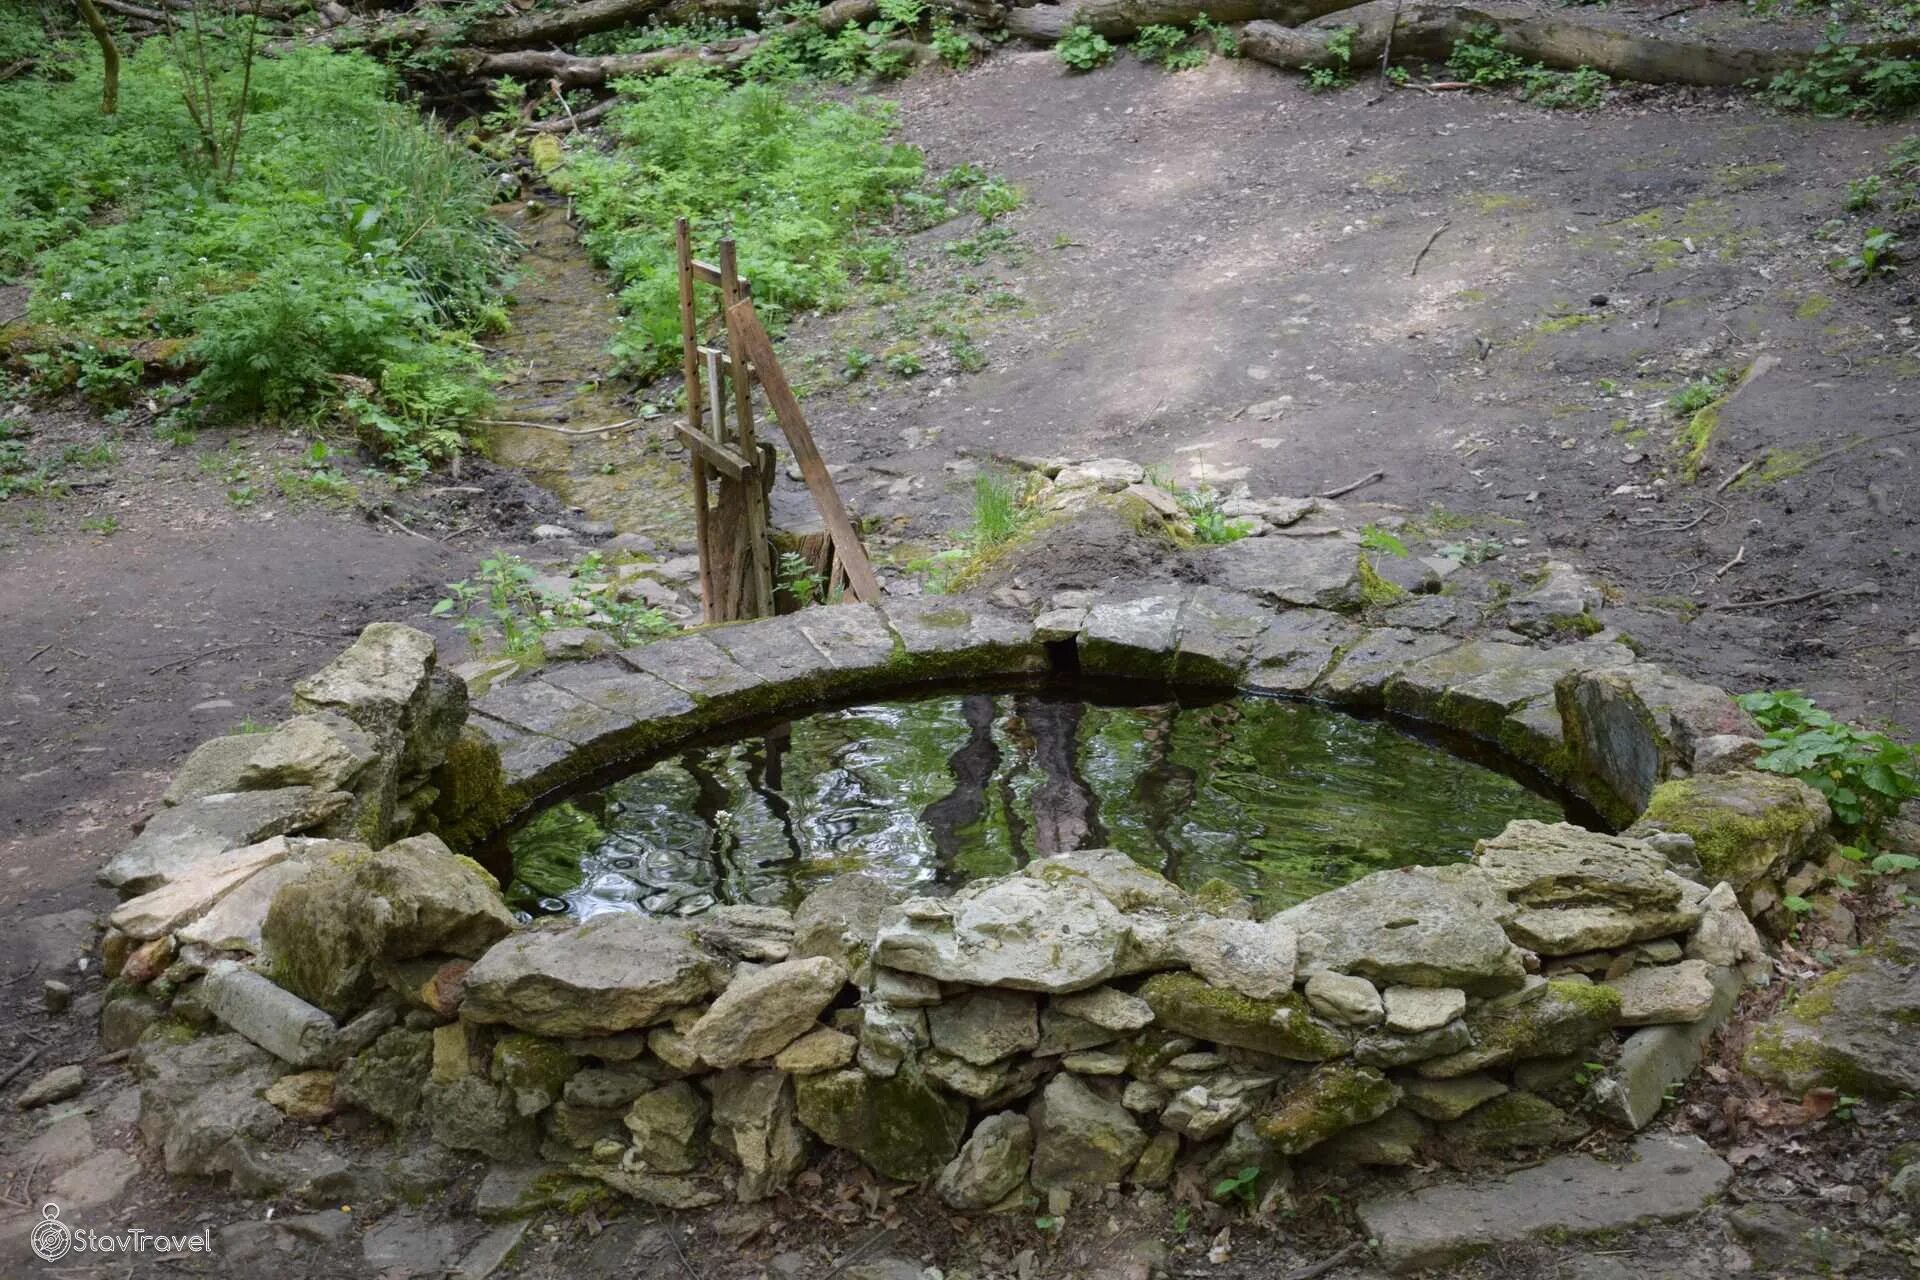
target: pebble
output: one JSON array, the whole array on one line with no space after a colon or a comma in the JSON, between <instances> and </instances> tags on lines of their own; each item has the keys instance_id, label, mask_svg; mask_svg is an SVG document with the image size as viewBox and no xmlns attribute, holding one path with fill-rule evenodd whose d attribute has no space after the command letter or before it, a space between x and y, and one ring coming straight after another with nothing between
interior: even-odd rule
<instances>
[{"instance_id":1,"label":"pebble","mask_svg":"<svg viewBox=\"0 0 1920 1280\"><path fill-rule=\"evenodd\" d=\"M32 1082L16 1100L16 1106L23 1111L69 1099L81 1092L85 1083L84 1071L77 1065L67 1065L53 1069Z\"/></svg>"}]
</instances>

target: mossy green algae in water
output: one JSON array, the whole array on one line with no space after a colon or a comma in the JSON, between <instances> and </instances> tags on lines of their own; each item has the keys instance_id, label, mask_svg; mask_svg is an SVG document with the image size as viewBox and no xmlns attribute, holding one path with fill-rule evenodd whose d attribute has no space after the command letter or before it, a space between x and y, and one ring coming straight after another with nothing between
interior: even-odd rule
<instances>
[{"instance_id":1,"label":"mossy green algae in water","mask_svg":"<svg viewBox=\"0 0 1920 1280\"><path fill-rule=\"evenodd\" d=\"M1496 833L1512 818L1561 819L1561 806L1514 779L1381 722L1300 703L1243 698L1198 705L1085 701L1078 692L1038 691L942 695L820 712L726 745L691 748L602 789L550 807L510 836L516 906L585 917L612 909L693 914L719 902L790 906L839 872L863 870L909 888L1011 872L1036 856L1079 848L1116 847L1191 890L1217 876L1252 896L1261 915L1382 868L1464 860L1476 839Z\"/></svg>"}]
</instances>

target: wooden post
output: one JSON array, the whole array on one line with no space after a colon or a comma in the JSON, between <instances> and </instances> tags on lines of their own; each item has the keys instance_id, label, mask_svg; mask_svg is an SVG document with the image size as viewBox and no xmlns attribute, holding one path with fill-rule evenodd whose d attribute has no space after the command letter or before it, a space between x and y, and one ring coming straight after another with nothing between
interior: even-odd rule
<instances>
[{"instance_id":1,"label":"wooden post","mask_svg":"<svg viewBox=\"0 0 1920 1280\"><path fill-rule=\"evenodd\" d=\"M882 592L852 523L813 438L797 400L773 352L771 343L749 299L730 304L725 312L730 338L730 353L737 366L744 358L753 368L831 536L839 564L857 601L870 603L878 600Z\"/></svg>"},{"instance_id":2,"label":"wooden post","mask_svg":"<svg viewBox=\"0 0 1920 1280\"><path fill-rule=\"evenodd\" d=\"M683 372L688 426L695 434L701 431L701 397L693 282L693 262L688 219L681 217L675 223L680 314L683 337ZM704 621L716 621L717 600L712 576L706 462L696 450L691 455L692 492L695 508L695 527Z\"/></svg>"},{"instance_id":3,"label":"wooden post","mask_svg":"<svg viewBox=\"0 0 1920 1280\"><path fill-rule=\"evenodd\" d=\"M747 489L745 535L749 545L742 564L750 578L745 595L749 612L755 616L770 616L773 611L772 577L768 539L766 494L759 477L760 454L756 446L751 401L752 391L748 364L735 331L731 308L745 297L738 274L735 243L730 236L720 242L721 289L728 334L728 352L733 370L732 380L735 403L735 427L739 452L755 465L755 474L743 479Z\"/></svg>"}]
</instances>

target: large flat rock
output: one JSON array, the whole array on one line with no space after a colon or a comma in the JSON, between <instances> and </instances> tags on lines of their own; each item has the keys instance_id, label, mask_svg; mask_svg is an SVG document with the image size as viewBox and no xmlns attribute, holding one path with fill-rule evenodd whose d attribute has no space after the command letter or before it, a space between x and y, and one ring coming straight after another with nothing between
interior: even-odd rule
<instances>
[{"instance_id":1,"label":"large flat rock","mask_svg":"<svg viewBox=\"0 0 1920 1280\"><path fill-rule=\"evenodd\" d=\"M1700 1140L1689 1135L1657 1134L1637 1139L1627 1163L1612 1164L1584 1155L1566 1154L1495 1180L1444 1184L1364 1202L1357 1209L1362 1228L1377 1242L1378 1260L1390 1271L1403 1273L1440 1265L1493 1248L1549 1237L1616 1231L1691 1217L1722 1191L1731 1177L1731 1168Z\"/></svg>"}]
</instances>

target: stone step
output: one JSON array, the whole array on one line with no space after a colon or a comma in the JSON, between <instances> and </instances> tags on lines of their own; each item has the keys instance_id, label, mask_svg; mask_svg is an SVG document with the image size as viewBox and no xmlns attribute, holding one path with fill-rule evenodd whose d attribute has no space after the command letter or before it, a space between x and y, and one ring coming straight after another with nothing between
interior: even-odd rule
<instances>
[{"instance_id":1,"label":"stone step","mask_svg":"<svg viewBox=\"0 0 1920 1280\"><path fill-rule=\"evenodd\" d=\"M1662 1133L1638 1138L1626 1163L1613 1164L1587 1155L1567 1154L1494 1180L1443 1184L1365 1202L1357 1209L1362 1226L1377 1243L1379 1263L1394 1273L1406 1273L1444 1264L1493 1248L1549 1236L1577 1236L1679 1220L1698 1212L1724 1189L1732 1169L1701 1141L1689 1135Z\"/></svg>"}]
</instances>

